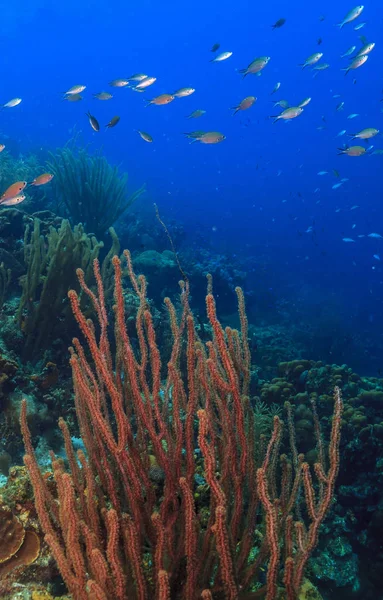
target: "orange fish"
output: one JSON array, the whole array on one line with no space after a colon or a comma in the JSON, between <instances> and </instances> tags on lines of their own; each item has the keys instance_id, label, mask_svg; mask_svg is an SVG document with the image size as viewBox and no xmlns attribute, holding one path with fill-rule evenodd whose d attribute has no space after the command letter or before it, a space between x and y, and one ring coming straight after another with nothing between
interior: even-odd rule
<instances>
[{"instance_id":1,"label":"orange fish","mask_svg":"<svg viewBox=\"0 0 383 600\"><path fill-rule=\"evenodd\" d=\"M5 145L4 144L0 144L0 153L5 149Z\"/></svg>"},{"instance_id":2,"label":"orange fish","mask_svg":"<svg viewBox=\"0 0 383 600\"><path fill-rule=\"evenodd\" d=\"M54 175L49 173L45 173L43 174L42 174L33 180L30 184L30 185L39 186L44 185L48 183L53 179Z\"/></svg>"},{"instance_id":3,"label":"orange fish","mask_svg":"<svg viewBox=\"0 0 383 600\"><path fill-rule=\"evenodd\" d=\"M25 181L17 181L8 187L5 192L4 192L0 198L0 202L4 200L7 200L16 196L22 192L28 183Z\"/></svg>"},{"instance_id":4,"label":"orange fish","mask_svg":"<svg viewBox=\"0 0 383 600\"><path fill-rule=\"evenodd\" d=\"M16 205L24 201L26 197L24 194L18 194L18 195L8 198L4 200L0 199L0 206L11 206Z\"/></svg>"},{"instance_id":5,"label":"orange fish","mask_svg":"<svg viewBox=\"0 0 383 600\"><path fill-rule=\"evenodd\" d=\"M234 115L239 111L245 110L248 109L256 102L257 98L253 96L248 96L241 101L238 106L234 107L233 108L234 111L233 115Z\"/></svg>"},{"instance_id":6,"label":"orange fish","mask_svg":"<svg viewBox=\"0 0 383 600\"><path fill-rule=\"evenodd\" d=\"M171 94L162 94L158 96L149 101L148 102L147 106L152 105L150 104L159 105L164 105L168 104L174 100L175 96Z\"/></svg>"}]
</instances>

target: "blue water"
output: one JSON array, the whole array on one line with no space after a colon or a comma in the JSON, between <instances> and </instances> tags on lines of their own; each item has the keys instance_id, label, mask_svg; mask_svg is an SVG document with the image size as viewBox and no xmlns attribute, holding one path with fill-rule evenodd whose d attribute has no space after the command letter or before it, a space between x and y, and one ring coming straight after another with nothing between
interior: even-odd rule
<instances>
[{"instance_id":1,"label":"blue water","mask_svg":"<svg viewBox=\"0 0 383 600\"><path fill-rule=\"evenodd\" d=\"M1 9L1 103L21 96L21 106L0 113L0 131L11 139L15 153L43 152L64 145L76 130L92 150L102 149L109 161L128 171L133 188L146 181L148 192L143 204L157 202L165 219L175 219L185 227L185 244L203 238L212 252L223 252L249 265L245 289L261 299L270 296L269 318L278 319L279 303L286 302L297 327L302 322L328 327L340 340L337 353L318 357L337 363L345 359L364 373L375 374L380 370L379 333L383 325L382 294L383 240L357 237L375 232L383 235L382 209L382 154L357 157L337 156L337 149L348 140L337 135L342 128L352 133L371 126L383 131L381 78L383 5L376 0L366 3L363 15L340 30L335 26L354 5L348 1L312 3L302 2L279 3L219 2L92 2L21 0L16 6L9 2ZM352 44L361 47L360 34L377 43L366 64L345 76L342 70L349 58L339 58ZM273 107L271 99L287 99L292 106L307 97L313 98L301 116L289 123L272 123L270 116L281 112ZM157 77L157 82L142 95L128 89L108 88L108 81L140 72ZM218 145L190 144L181 133L197 129L222 131L227 139ZM145 107L144 100L184 86L193 86L197 92L168 105ZM331 67L314 77L310 69L301 70L297 65L318 50ZM256 56L272 57L261 77L250 75L243 80L237 70L246 67ZM82 103L62 102L60 94L78 82L87 86ZM258 97L255 106L233 117L230 109L250 94ZM212 44L221 43L220 51L233 51L232 57L221 63L210 63ZM89 110L102 124L100 133L92 132L85 114ZM91 95L104 90L113 92L113 100L101 103ZM208 111L201 119L188 120L184 117L197 108ZM146 144L136 133L137 128L151 133L154 143ZM116 114L122 119L115 129L105 131L104 126ZM356 358L346 352L351 337L360 350ZM365 144L383 148L382 134ZM274 31L270 26L281 17L287 18L284 26ZM331 187L342 178L349 178L338 190ZM276 82L281 81L280 92L270 96ZM354 32L354 25L367 21L365 28ZM340 101L344 101L344 111L335 111ZM346 118L352 112L360 115L351 121ZM323 177L316 174L322 169L330 172ZM342 242L344 237L355 239L355 243ZM339 170L340 178L333 176L332 169ZM267 289L259 283L267 280Z\"/></svg>"}]
</instances>

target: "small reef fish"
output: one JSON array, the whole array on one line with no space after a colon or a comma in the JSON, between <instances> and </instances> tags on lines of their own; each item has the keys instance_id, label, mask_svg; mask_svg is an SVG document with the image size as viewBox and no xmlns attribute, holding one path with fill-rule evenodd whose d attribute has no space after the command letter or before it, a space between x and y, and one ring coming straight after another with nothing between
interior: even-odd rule
<instances>
[{"instance_id":1,"label":"small reef fish","mask_svg":"<svg viewBox=\"0 0 383 600\"><path fill-rule=\"evenodd\" d=\"M364 27L364 26L368 23L364 22L363 23L356 25L354 28L355 31L358 31Z\"/></svg>"},{"instance_id":2,"label":"small reef fish","mask_svg":"<svg viewBox=\"0 0 383 600\"><path fill-rule=\"evenodd\" d=\"M247 68L239 70L239 73L243 74L243 78L244 78L249 74L257 74L261 72L266 66L270 60L270 57L266 56L265 56L254 59L250 64L249 64Z\"/></svg>"},{"instance_id":3,"label":"small reef fish","mask_svg":"<svg viewBox=\"0 0 383 600\"><path fill-rule=\"evenodd\" d=\"M84 85L74 85L67 91L64 93L65 95L80 94L86 89L86 86Z\"/></svg>"},{"instance_id":4,"label":"small reef fish","mask_svg":"<svg viewBox=\"0 0 383 600\"><path fill-rule=\"evenodd\" d=\"M277 82L272 91L270 95L272 95L280 89L281 83L279 82Z\"/></svg>"},{"instance_id":5,"label":"small reef fish","mask_svg":"<svg viewBox=\"0 0 383 600\"><path fill-rule=\"evenodd\" d=\"M280 107L285 109L289 107L289 104L287 100L283 100L282 98L282 100L274 102L273 107L280 106Z\"/></svg>"},{"instance_id":6,"label":"small reef fish","mask_svg":"<svg viewBox=\"0 0 383 600\"><path fill-rule=\"evenodd\" d=\"M79 94L70 94L68 95L64 95L62 99L70 102L77 102L82 100L82 96Z\"/></svg>"},{"instance_id":7,"label":"small reef fish","mask_svg":"<svg viewBox=\"0 0 383 600\"><path fill-rule=\"evenodd\" d=\"M366 128L355 134L347 134L353 139L357 139L355 138L364 139L369 139L375 136L379 133L379 130L374 128Z\"/></svg>"},{"instance_id":8,"label":"small reef fish","mask_svg":"<svg viewBox=\"0 0 383 600\"><path fill-rule=\"evenodd\" d=\"M1 196L0 198L0 202L16 196L22 192L27 185L27 181L17 181L9 186Z\"/></svg>"},{"instance_id":9,"label":"small reef fish","mask_svg":"<svg viewBox=\"0 0 383 600\"><path fill-rule=\"evenodd\" d=\"M93 93L93 97L99 100L103 101L112 99L114 97L108 92L102 92L94 94Z\"/></svg>"},{"instance_id":10,"label":"small reef fish","mask_svg":"<svg viewBox=\"0 0 383 600\"><path fill-rule=\"evenodd\" d=\"M345 71L345 76L351 70L357 69L358 68L365 64L369 57L369 55L363 55L361 56L356 57L358 58L354 58L348 68L343 69L341 69Z\"/></svg>"},{"instance_id":11,"label":"small reef fish","mask_svg":"<svg viewBox=\"0 0 383 600\"><path fill-rule=\"evenodd\" d=\"M328 171L319 171L317 174L321 176L328 174Z\"/></svg>"},{"instance_id":12,"label":"small reef fish","mask_svg":"<svg viewBox=\"0 0 383 600\"><path fill-rule=\"evenodd\" d=\"M285 18L280 18L271 26L273 30L280 28L285 24L286 20Z\"/></svg>"},{"instance_id":13,"label":"small reef fish","mask_svg":"<svg viewBox=\"0 0 383 600\"><path fill-rule=\"evenodd\" d=\"M339 183L334 184L332 187L333 190L340 188L343 184L343 182L339 182Z\"/></svg>"},{"instance_id":14,"label":"small reef fish","mask_svg":"<svg viewBox=\"0 0 383 600\"><path fill-rule=\"evenodd\" d=\"M308 105L311 101L311 97L306 97L308 98L305 98L302 102L297 105L297 107L303 108Z\"/></svg>"},{"instance_id":15,"label":"small reef fish","mask_svg":"<svg viewBox=\"0 0 383 600\"><path fill-rule=\"evenodd\" d=\"M186 133L183 134L188 138L194 139L195 138L200 138L205 132L201 130L197 130L192 132Z\"/></svg>"},{"instance_id":16,"label":"small reef fish","mask_svg":"<svg viewBox=\"0 0 383 600\"><path fill-rule=\"evenodd\" d=\"M347 119L353 119L359 116L359 113L353 113L349 115L348 114Z\"/></svg>"},{"instance_id":17,"label":"small reef fish","mask_svg":"<svg viewBox=\"0 0 383 600\"><path fill-rule=\"evenodd\" d=\"M95 132L99 132L100 130L100 126L97 120L94 116L93 117L89 111L86 114L87 118L88 117L90 125Z\"/></svg>"},{"instance_id":18,"label":"small reef fish","mask_svg":"<svg viewBox=\"0 0 383 600\"><path fill-rule=\"evenodd\" d=\"M232 56L233 52L227 51L219 54L209 61L212 62L221 62L226 60Z\"/></svg>"},{"instance_id":19,"label":"small reef fish","mask_svg":"<svg viewBox=\"0 0 383 600\"><path fill-rule=\"evenodd\" d=\"M118 116L114 116L105 127L108 128L112 128L117 125L117 124L120 120L120 117Z\"/></svg>"},{"instance_id":20,"label":"small reef fish","mask_svg":"<svg viewBox=\"0 0 383 600\"><path fill-rule=\"evenodd\" d=\"M311 70L315 71L313 77L316 77L318 74L320 72L328 69L331 66L327 63L322 63L318 65L312 68L314 69Z\"/></svg>"},{"instance_id":21,"label":"small reef fish","mask_svg":"<svg viewBox=\"0 0 383 600\"><path fill-rule=\"evenodd\" d=\"M109 85L112 87L125 87L129 85L129 80L127 79L116 79L109 82Z\"/></svg>"},{"instance_id":22,"label":"small reef fish","mask_svg":"<svg viewBox=\"0 0 383 600\"><path fill-rule=\"evenodd\" d=\"M149 143L152 143L153 141L153 139L151 135L143 131L139 130L137 130L137 132L143 140Z\"/></svg>"},{"instance_id":23,"label":"small reef fish","mask_svg":"<svg viewBox=\"0 0 383 600\"><path fill-rule=\"evenodd\" d=\"M359 50L355 56L355 58L369 54L374 48L376 44L373 42L369 43L367 43Z\"/></svg>"},{"instance_id":24,"label":"small reef fish","mask_svg":"<svg viewBox=\"0 0 383 600\"><path fill-rule=\"evenodd\" d=\"M4 144L0 144L0 153L5 149L5 145Z\"/></svg>"},{"instance_id":25,"label":"small reef fish","mask_svg":"<svg viewBox=\"0 0 383 600\"><path fill-rule=\"evenodd\" d=\"M302 71L305 67L314 65L315 64L322 58L323 54L323 53L318 52L309 56L304 62L304 63L299 64L298 66L302 66Z\"/></svg>"},{"instance_id":26,"label":"small reef fish","mask_svg":"<svg viewBox=\"0 0 383 600\"><path fill-rule=\"evenodd\" d=\"M364 8L364 5L359 5L349 11L341 22L336 25L342 30L343 26L353 21L360 16Z\"/></svg>"},{"instance_id":27,"label":"small reef fish","mask_svg":"<svg viewBox=\"0 0 383 600\"><path fill-rule=\"evenodd\" d=\"M249 109L256 102L257 98L253 96L249 96L245 98L235 107L232 107L232 110L234 110L233 116L239 111L241 111Z\"/></svg>"},{"instance_id":28,"label":"small reef fish","mask_svg":"<svg viewBox=\"0 0 383 600\"><path fill-rule=\"evenodd\" d=\"M2 105L2 108L10 108L18 106L22 101L22 99L20 98L15 98Z\"/></svg>"},{"instance_id":29,"label":"small reef fish","mask_svg":"<svg viewBox=\"0 0 383 600\"><path fill-rule=\"evenodd\" d=\"M338 155L345 154L349 156L356 157L358 157L366 153L366 148L365 148L361 146L352 146L350 147L342 148L338 148L339 152Z\"/></svg>"},{"instance_id":30,"label":"small reef fish","mask_svg":"<svg viewBox=\"0 0 383 600\"><path fill-rule=\"evenodd\" d=\"M140 81L135 87L136 90L143 90L155 83L155 81L158 79L155 77L146 77Z\"/></svg>"},{"instance_id":31,"label":"small reef fish","mask_svg":"<svg viewBox=\"0 0 383 600\"><path fill-rule=\"evenodd\" d=\"M189 115L185 118L191 119L189 118L198 118L206 114L206 111L201 109L196 109L198 110L195 110Z\"/></svg>"},{"instance_id":32,"label":"small reef fish","mask_svg":"<svg viewBox=\"0 0 383 600\"><path fill-rule=\"evenodd\" d=\"M158 96L149 101L147 101L147 105L145 106L153 105L151 104L160 106L169 104L171 102L175 99L175 96L171 94L166 94L166 93Z\"/></svg>"},{"instance_id":33,"label":"small reef fish","mask_svg":"<svg viewBox=\"0 0 383 600\"><path fill-rule=\"evenodd\" d=\"M273 123L275 123L279 120L289 120L297 117L303 112L303 108L299 107L292 107L285 109L280 115L270 117L274 119Z\"/></svg>"},{"instance_id":34,"label":"small reef fish","mask_svg":"<svg viewBox=\"0 0 383 600\"><path fill-rule=\"evenodd\" d=\"M147 78L148 77L146 74L138 73L139 74L135 74L128 78L126 78L130 81L139 82Z\"/></svg>"},{"instance_id":35,"label":"small reef fish","mask_svg":"<svg viewBox=\"0 0 383 600\"><path fill-rule=\"evenodd\" d=\"M340 137L344 135L345 133L346 135L346 130L341 130L337 135L336 137Z\"/></svg>"},{"instance_id":36,"label":"small reef fish","mask_svg":"<svg viewBox=\"0 0 383 600\"><path fill-rule=\"evenodd\" d=\"M336 111L340 111L343 110L345 102L343 101L339 103L336 107Z\"/></svg>"},{"instance_id":37,"label":"small reef fish","mask_svg":"<svg viewBox=\"0 0 383 600\"><path fill-rule=\"evenodd\" d=\"M371 233L367 235L367 237L375 239L383 239L383 236L377 233Z\"/></svg>"},{"instance_id":38,"label":"small reef fish","mask_svg":"<svg viewBox=\"0 0 383 600\"><path fill-rule=\"evenodd\" d=\"M53 179L54 175L49 173L43 173L33 180L29 185L38 186L44 185L48 183Z\"/></svg>"},{"instance_id":39,"label":"small reef fish","mask_svg":"<svg viewBox=\"0 0 383 600\"><path fill-rule=\"evenodd\" d=\"M191 95L195 92L195 88L190 87L186 87L178 89L172 94L177 98L187 97Z\"/></svg>"},{"instance_id":40,"label":"small reef fish","mask_svg":"<svg viewBox=\"0 0 383 600\"><path fill-rule=\"evenodd\" d=\"M211 49L211 53L212 51L213 53L217 51L220 47L220 44L219 43L215 43L215 45L214 43Z\"/></svg>"},{"instance_id":41,"label":"small reef fish","mask_svg":"<svg viewBox=\"0 0 383 600\"><path fill-rule=\"evenodd\" d=\"M0 199L0 206L13 206L18 204L24 201L26 197L24 194L19 194L15 196L10 198L5 199L4 201Z\"/></svg>"},{"instance_id":42,"label":"small reef fish","mask_svg":"<svg viewBox=\"0 0 383 600\"><path fill-rule=\"evenodd\" d=\"M348 243L355 243L355 240L354 239L345 237L346 238L342 238L342 241Z\"/></svg>"},{"instance_id":43,"label":"small reef fish","mask_svg":"<svg viewBox=\"0 0 383 600\"><path fill-rule=\"evenodd\" d=\"M356 47L355 45L353 46L351 46L345 53L341 55L341 59L342 58L349 56L355 51Z\"/></svg>"},{"instance_id":44,"label":"small reef fish","mask_svg":"<svg viewBox=\"0 0 383 600\"><path fill-rule=\"evenodd\" d=\"M221 142L226 139L226 136L219 132L215 132L214 131L210 132L207 132L197 137L194 137L193 141L197 141L202 143L205 144L216 144Z\"/></svg>"}]
</instances>

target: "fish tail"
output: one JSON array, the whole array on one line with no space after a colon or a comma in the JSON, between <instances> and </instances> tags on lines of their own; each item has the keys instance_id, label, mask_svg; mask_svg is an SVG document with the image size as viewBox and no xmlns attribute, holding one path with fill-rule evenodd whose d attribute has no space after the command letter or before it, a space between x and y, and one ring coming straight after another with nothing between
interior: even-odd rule
<instances>
[{"instance_id":1,"label":"fish tail","mask_svg":"<svg viewBox=\"0 0 383 600\"><path fill-rule=\"evenodd\" d=\"M341 148L337 148L338 152L339 151L337 155L341 155L345 153L345 150Z\"/></svg>"},{"instance_id":2,"label":"fish tail","mask_svg":"<svg viewBox=\"0 0 383 600\"><path fill-rule=\"evenodd\" d=\"M340 70L345 71L345 76L346 76L350 69L351 68L343 68Z\"/></svg>"},{"instance_id":3,"label":"fish tail","mask_svg":"<svg viewBox=\"0 0 383 600\"><path fill-rule=\"evenodd\" d=\"M274 123L275 123L279 120L279 116L270 116L270 118L274 119L273 122Z\"/></svg>"},{"instance_id":4,"label":"fish tail","mask_svg":"<svg viewBox=\"0 0 383 600\"><path fill-rule=\"evenodd\" d=\"M303 63L297 65L299 66L303 69L302 70L307 66L306 63L301 64Z\"/></svg>"}]
</instances>

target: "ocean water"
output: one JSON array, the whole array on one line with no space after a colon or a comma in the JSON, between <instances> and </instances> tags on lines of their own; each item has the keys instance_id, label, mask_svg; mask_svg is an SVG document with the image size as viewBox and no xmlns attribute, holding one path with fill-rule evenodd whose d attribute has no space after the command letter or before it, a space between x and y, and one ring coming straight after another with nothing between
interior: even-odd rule
<instances>
[{"instance_id":1,"label":"ocean water","mask_svg":"<svg viewBox=\"0 0 383 600\"><path fill-rule=\"evenodd\" d=\"M312 325L322 318L324 305L331 306L331 314L340 326L333 334L342 338L334 362L347 362L369 374L376 374L382 365L374 345L381 349L379 332L382 325L382 239L360 238L374 232L383 235L381 206L382 190L382 155L371 153L383 147L381 134L361 145L375 147L362 157L338 156L337 148L352 143L347 136L337 137L341 129L353 134L367 127L382 128L381 77L382 48L379 43L383 14L379 2L369 1L360 17L340 30L336 25L352 7L347 1L310 5L299 1L290 3L196 2L183 6L178 2L60 2L21 1L16 8L10 3L4 6L0 28L3 45L1 103L19 95L23 104L1 113L1 131L17 142L18 150L25 153L62 146L77 130L84 144L95 150L102 149L108 160L128 171L133 184L147 183L147 203L156 201L165 217L182 222L188 244L203 237L214 251L238 256L255 266L247 269L246 289L264 294L258 278L267 270L267 284L273 298L269 313L277 312L277 299L298 308L296 318ZM342 69L351 61L341 56L351 45L361 48L360 34L377 43L365 65L345 75ZM143 95L126 88L109 88L107 82L141 71L158 79ZM272 100L286 99L293 106L307 97L313 98L297 119L274 123L270 117L282 111L273 107ZM198 129L223 132L227 139L216 145L192 144L181 134ZM146 99L190 85L196 93L165 106L146 106ZM248 75L244 80L238 72L258 56L272 57L260 76ZM320 51L330 68L318 72L298 67L310 54ZM59 95L77 82L87 86L80 103L63 102ZM234 115L230 109L250 94L258 97L255 105ZM350 336L369 347L368 356L345 350ZM209 49L218 42L221 50L234 52L228 60L217 63L208 62L215 56ZM89 110L101 123L101 133L93 132L84 114ZM112 91L113 100L101 102L91 96L103 90ZM116 114L122 118L116 129L104 130L103 126ZM155 142L147 145L136 132L137 128L151 134ZM203 117L189 120L184 117L199 108L207 111ZM279 17L287 22L275 31L271 26ZM280 91L270 95L277 81L281 83ZM349 179L337 189L331 188L343 178ZM366 25L357 32L353 28L364 21ZM331 360L331 350L319 358ZM335 110L344 101L343 111Z\"/></svg>"},{"instance_id":2,"label":"ocean water","mask_svg":"<svg viewBox=\"0 0 383 600\"><path fill-rule=\"evenodd\" d=\"M92 153L102 152L109 161L128 173L132 190L145 182L147 191L133 210L147 222L148 236L158 227L152 203L156 203L171 232L177 231L177 249L187 265L204 250L213 257L220 255L241 272L249 319L253 324L285 327L292 340L301 340L302 358L347 365L361 376L381 377L383 368L383 155L382 2L367 0L361 15L340 29L337 25L354 6L347 0L310 2L202 2L93 0L88 2L36 0L21 0L16 4L9 2L2 7L0 23L1 53L1 105L18 96L22 104L0 111L0 132L12 156L36 154L44 160L48 152L65 145L73 136ZM157 79L144 93L109 86L109 81L141 72ZM364 66L344 74L351 57L340 57L355 44L354 56L363 45L360 35L376 44ZM312 98L297 119L272 121L283 109L272 104L284 98L293 107L307 98ZM147 105L147 100L186 86L196 88L194 93L164 106ZM192 143L184 134L198 129L221 132L226 138L218 144ZM244 78L239 71L261 56L271 57L260 76L250 74ZM81 102L64 102L63 93L76 83L86 85ZM299 66L314 52L324 53L318 64L330 64L323 72ZM381 131L372 139L351 141L350 135L369 127ZM249 95L258 98L253 106L234 115L233 108ZM341 154L339 149L360 144L367 152L357 157ZM377 489L380 481L374 453L369 466ZM101 123L100 132L93 131L85 114L89 111ZM113 94L113 99L101 102L92 96L104 90ZM229 59L212 63L215 55L225 51L233 52ZM207 111L200 119L185 118L197 108ZM121 120L113 130L104 127L117 114ZM146 143L136 130L149 133L154 142ZM327 599L336 600L338 592L327 589ZM169 249L168 239L163 235L160 250ZM281 17L287 20L280 28L271 27ZM226 307L235 300L234 296L221 299ZM212 44L221 44L216 53L211 52ZM279 91L272 93L277 81L281 83Z\"/></svg>"}]
</instances>

